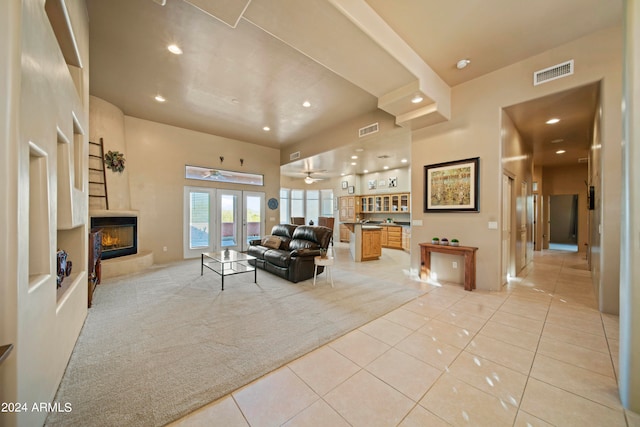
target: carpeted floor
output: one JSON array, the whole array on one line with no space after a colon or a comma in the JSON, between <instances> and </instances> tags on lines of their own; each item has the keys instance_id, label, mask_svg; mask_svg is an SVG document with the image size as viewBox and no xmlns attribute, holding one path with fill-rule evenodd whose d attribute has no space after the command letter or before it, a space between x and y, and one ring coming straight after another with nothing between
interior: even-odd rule
<instances>
[{"instance_id":1,"label":"carpeted floor","mask_svg":"<svg viewBox=\"0 0 640 427\"><path fill-rule=\"evenodd\" d=\"M172 421L218 398L310 351L398 307L423 293L383 278L373 278L353 270L334 268L335 289L326 284L313 287L311 280L294 284L263 271L258 271L258 285L254 284L252 274L232 276L225 279L225 292L220 291L220 278L210 271L200 276L199 260L156 267L142 274L104 281L95 291L93 303L56 396L56 402L70 402L74 411L67 413L51 413L45 424L53 426L160 426Z\"/></svg>"}]
</instances>

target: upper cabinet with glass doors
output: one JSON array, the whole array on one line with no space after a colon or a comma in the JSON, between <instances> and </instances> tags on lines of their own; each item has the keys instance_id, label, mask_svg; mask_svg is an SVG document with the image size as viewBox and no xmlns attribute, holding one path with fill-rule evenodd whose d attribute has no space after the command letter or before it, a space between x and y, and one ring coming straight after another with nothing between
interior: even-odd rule
<instances>
[{"instance_id":1,"label":"upper cabinet with glass doors","mask_svg":"<svg viewBox=\"0 0 640 427\"><path fill-rule=\"evenodd\" d=\"M374 196L360 196L361 204L361 213L410 213L410 193L399 193L397 194L393 194Z\"/></svg>"}]
</instances>

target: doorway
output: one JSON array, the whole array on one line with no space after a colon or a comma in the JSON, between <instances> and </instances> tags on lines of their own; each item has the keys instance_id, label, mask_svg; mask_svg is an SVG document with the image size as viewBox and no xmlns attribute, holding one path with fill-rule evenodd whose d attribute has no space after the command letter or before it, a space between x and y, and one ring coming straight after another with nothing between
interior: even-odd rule
<instances>
[{"instance_id":1,"label":"doorway","mask_svg":"<svg viewBox=\"0 0 640 427\"><path fill-rule=\"evenodd\" d=\"M203 252L219 251L223 249L232 249L238 251L246 251L250 240L257 238L264 234L265 224L264 192L256 192L195 187L184 187L184 225L183 246L184 258L191 258L198 257Z\"/></svg>"},{"instance_id":2,"label":"doorway","mask_svg":"<svg viewBox=\"0 0 640 427\"><path fill-rule=\"evenodd\" d=\"M553 195L549 196L549 250L561 250L574 252L578 251L578 194L570 194L568 195Z\"/></svg>"}]
</instances>

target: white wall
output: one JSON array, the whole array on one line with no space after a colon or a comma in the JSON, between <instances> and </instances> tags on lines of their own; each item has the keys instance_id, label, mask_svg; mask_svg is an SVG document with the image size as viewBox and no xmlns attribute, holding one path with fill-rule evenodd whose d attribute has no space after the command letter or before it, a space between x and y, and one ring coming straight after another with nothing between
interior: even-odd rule
<instances>
[{"instance_id":1,"label":"white wall","mask_svg":"<svg viewBox=\"0 0 640 427\"><path fill-rule=\"evenodd\" d=\"M84 1L68 0L66 4L83 66L81 70L74 72L76 86L58 45L41 0L9 0L0 2L0 62L2 81L0 85L0 129L7 143L2 144L3 179L0 190L5 208L0 211L0 222L3 226L0 292L2 303L0 343L13 343L16 349L0 367L0 392L3 402L25 402L29 404L52 401L87 313L87 181L84 155L87 148L88 110L88 22ZM74 275L65 279L69 289L59 298L56 288L56 249L61 246L68 251L74 263ZM42 425L47 414L38 412L0 414L0 423L7 426L25 426ZM29 168L33 159L42 166L38 181L30 179L37 175ZM38 267L34 269L34 260L38 260ZM76 147L81 155L76 159Z\"/></svg>"},{"instance_id":2,"label":"white wall","mask_svg":"<svg viewBox=\"0 0 640 427\"><path fill-rule=\"evenodd\" d=\"M139 211L139 237L142 246L138 249L152 251L157 264L183 259L183 190L185 186L215 187L236 190L265 192L265 201L272 197L279 199L280 177L279 161L280 151L275 149L131 117L126 115L124 119L127 164L130 186L131 209ZM185 165L209 167L264 175L264 186L258 186L210 182L185 179ZM272 226L279 222L279 211L267 210L266 230L271 230ZM224 162L220 162L219 156L224 157ZM241 166L240 159L245 160Z\"/></svg>"}]
</instances>

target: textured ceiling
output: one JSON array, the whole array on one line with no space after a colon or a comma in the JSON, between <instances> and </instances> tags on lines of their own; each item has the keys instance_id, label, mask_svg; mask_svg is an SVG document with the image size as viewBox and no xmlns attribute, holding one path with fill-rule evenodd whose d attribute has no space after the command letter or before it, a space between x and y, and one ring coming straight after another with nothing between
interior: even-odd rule
<instances>
[{"instance_id":1,"label":"textured ceiling","mask_svg":"<svg viewBox=\"0 0 640 427\"><path fill-rule=\"evenodd\" d=\"M595 31L621 23L621 0L539 0L535 2L490 0L166 0L165 7L152 0L87 0L90 22L90 93L120 107L128 115L276 148L287 147L381 108L393 115L410 112L409 95L429 92L427 80L416 70L427 69L446 86L454 86ZM376 137L369 145L369 161L358 168L374 171L383 166L377 157L394 152L392 158L406 158L410 149L406 132L400 131ZM282 172L307 168L329 169L332 174L349 159L341 158L357 148L353 145L297 162ZM509 110L520 130L534 137L543 131L526 108L536 108L535 102ZM384 50L400 40L419 61L401 59L395 50ZM353 8L370 12L369 28L344 11ZM173 55L165 48L174 42L184 50L183 55ZM381 26L394 31L392 39L374 34ZM468 57L472 63L464 70L455 69L456 61ZM167 98L165 104L153 101L157 93ZM577 108L583 104L567 102L567 108ZM554 105L571 98L555 98ZM550 156L537 156L543 162ZM301 106L308 99L310 107Z\"/></svg>"}]
</instances>

